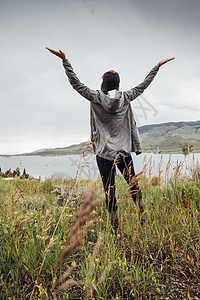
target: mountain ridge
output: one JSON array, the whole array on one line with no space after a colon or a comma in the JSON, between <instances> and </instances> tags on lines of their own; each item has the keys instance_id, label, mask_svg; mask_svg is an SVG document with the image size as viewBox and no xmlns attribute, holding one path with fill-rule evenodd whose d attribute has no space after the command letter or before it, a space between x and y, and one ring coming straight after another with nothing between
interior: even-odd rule
<instances>
[{"instance_id":1,"label":"mountain ridge","mask_svg":"<svg viewBox=\"0 0 200 300\"><path fill-rule=\"evenodd\" d=\"M200 120L198 121L190 121L170 122L154 124L140 126L139 129L140 136L143 148L143 152L147 152L168 153L172 152L175 153L182 153L180 143L183 144L193 145L192 151L200 151ZM60 147L43 149L37 150L29 153L17 154L20 155L43 155L47 156L54 155L69 155L78 154L82 153L86 142L80 142L82 143L72 145L65 147Z\"/></svg>"}]
</instances>

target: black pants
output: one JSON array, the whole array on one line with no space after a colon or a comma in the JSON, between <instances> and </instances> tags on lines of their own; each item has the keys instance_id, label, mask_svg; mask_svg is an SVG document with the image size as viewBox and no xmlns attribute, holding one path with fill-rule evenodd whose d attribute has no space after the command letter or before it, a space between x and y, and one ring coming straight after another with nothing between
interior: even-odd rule
<instances>
[{"instance_id":1,"label":"black pants","mask_svg":"<svg viewBox=\"0 0 200 300\"><path fill-rule=\"evenodd\" d=\"M120 154L115 160L111 161L98 156L96 156L97 164L99 169L103 184L105 192L106 198L106 204L108 208L109 212L111 212L115 210L117 210L117 206L115 192L115 185L116 165L120 171L125 179L129 186L132 198L135 204L136 204L136 199L141 200L142 196L142 195L137 182L134 176L135 176L135 172L131 155L127 157L122 157Z\"/></svg>"}]
</instances>

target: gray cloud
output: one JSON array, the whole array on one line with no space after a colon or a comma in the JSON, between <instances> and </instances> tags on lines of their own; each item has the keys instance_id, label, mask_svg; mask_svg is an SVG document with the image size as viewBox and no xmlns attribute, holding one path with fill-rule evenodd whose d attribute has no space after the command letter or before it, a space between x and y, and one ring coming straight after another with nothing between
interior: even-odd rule
<instances>
[{"instance_id":1,"label":"gray cloud","mask_svg":"<svg viewBox=\"0 0 200 300\"><path fill-rule=\"evenodd\" d=\"M189 120L199 120L200 73L199 68L199 46L200 27L199 16L200 2L195 0L190 1L182 0L167 1L159 0L148 1L116 0L99 1L95 0L67 0L49 1L11 0L7 1L0 0L0 33L2 46L0 50L1 70L0 90L1 110L0 153L16 153L30 151L40 148L65 146L89 139L89 102L77 94L69 84L60 60L44 50L46 46L65 51L77 74L83 82L92 88L98 89L101 83L101 75L108 69L115 69L120 73L122 90L131 88L141 82L152 67L160 60L166 57L176 56L176 61L162 67L151 86L145 91L144 96L159 112L155 115L152 111L145 117L138 108L137 102L133 103L136 115L140 115L139 120L140 125L170 121Z\"/></svg>"}]
</instances>

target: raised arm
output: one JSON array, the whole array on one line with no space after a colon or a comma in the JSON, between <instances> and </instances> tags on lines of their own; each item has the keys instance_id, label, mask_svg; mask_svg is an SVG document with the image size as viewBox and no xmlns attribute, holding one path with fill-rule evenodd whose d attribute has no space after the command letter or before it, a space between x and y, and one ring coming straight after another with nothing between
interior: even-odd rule
<instances>
[{"instance_id":1,"label":"raised arm","mask_svg":"<svg viewBox=\"0 0 200 300\"><path fill-rule=\"evenodd\" d=\"M171 57L173 58L165 59L157 63L158 68L159 67L168 62L175 59L175 57Z\"/></svg>"},{"instance_id":2,"label":"raised arm","mask_svg":"<svg viewBox=\"0 0 200 300\"><path fill-rule=\"evenodd\" d=\"M174 57L172 58L163 60L157 63L157 64L149 73L145 78L143 82L138 85L130 90L124 92L127 96L130 101L134 100L135 99L144 92L144 91L150 84L153 80L157 73L160 67L164 64L176 58Z\"/></svg>"},{"instance_id":3,"label":"raised arm","mask_svg":"<svg viewBox=\"0 0 200 300\"><path fill-rule=\"evenodd\" d=\"M56 51L52 49L46 47L46 49L55 55L62 59L64 68L65 68L65 72L68 78L70 83L75 90L82 96L88 100L92 102L96 102L97 100L98 92L95 90L93 90L88 87L82 83L80 81L76 75L71 65L67 59L66 58L65 53L60 50L58 51Z\"/></svg>"}]
</instances>

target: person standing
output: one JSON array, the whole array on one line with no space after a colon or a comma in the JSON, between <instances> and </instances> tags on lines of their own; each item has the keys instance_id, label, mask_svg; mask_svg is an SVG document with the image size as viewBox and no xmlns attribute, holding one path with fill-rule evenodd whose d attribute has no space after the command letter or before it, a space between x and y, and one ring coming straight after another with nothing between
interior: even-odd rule
<instances>
[{"instance_id":1,"label":"person standing","mask_svg":"<svg viewBox=\"0 0 200 300\"><path fill-rule=\"evenodd\" d=\"M73 88L83 97L90 101L90 114L91 136L91 140L94 146L94 151L105 192L106 203L111 221L117 222L118 216L118 210L115 192L116 188L115 183L116 165L129 186L132 198L135 204L139 206L141 214L144 208L144 203L141 190L136 179L135 172L131 152L135 152L137 155L142 153L142 148L138 130L131 107L131 102L144 92L153 80L161 66L175 58L165 59L157 63L145 78L143 82L127 91L119 91L120 78L118 73L114 70L110 70L103 74L102 78L102 82L100 90L95 90L91 89L81 82L76 75L69 61L61 50L57 51L46 47L48 51L62 59L65 72Z\"/></svg>"}]
</instances>

